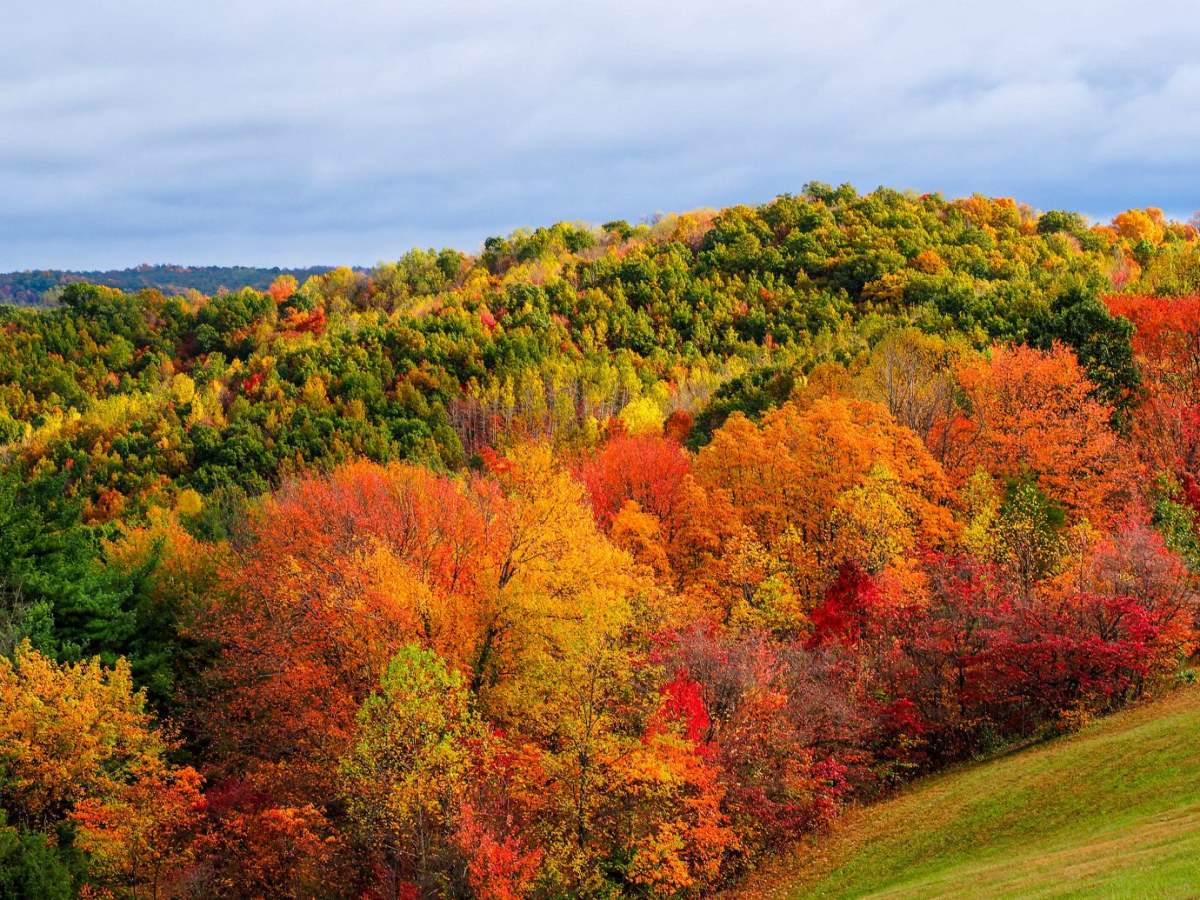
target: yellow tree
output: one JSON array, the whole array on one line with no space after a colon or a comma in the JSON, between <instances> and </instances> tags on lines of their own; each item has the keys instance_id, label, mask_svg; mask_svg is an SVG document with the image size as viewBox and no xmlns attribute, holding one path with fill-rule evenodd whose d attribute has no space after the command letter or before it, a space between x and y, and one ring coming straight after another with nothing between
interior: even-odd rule
<instances>
[{"instance_id":1,"label":"yellow tree","mask_svg":"<svg viewBox=\"0 0 1200 900\"><path fill-rule=\"evenodd\" d=\"M868 573L877 574L894 564L908 559L914 552L917 532L916 525L903 501L900 480L881 463L873 467L860 483L840 494L834 504L831 519L835 542L842 562L853 561Z\"/></svg>"},{"instance_id":2,"label":"yellow tree","mask_svg":"<svg viewBox=\"0 0 1200 900\"><path fill-rule=\"evenodd\" d=\"M471 666L471 688L492 693L498 712L529 670L562 657L580 640L612 637L631 620L633 595L639 586L632 558L609 541L596 526L582 485L556 460L546 444L519 445L503 457L491 457L490 466L497 490L492 493L479 489L485 511L487 552L482 564L479 624Z\"/></svg>"},{"instance_id":3,"label":"yellow tree","mask_svg":"<svg viewBox=\"0 0 1200 900\"><path fill-rule=\"evenodd\" d=\"M143 888L153 893L167 884L188 860L191 841L202 810L199 775L190 768L175 769L163 759L169 746L145 708L144 693L134 690L129 665L122 659L109 669L96 660L60 665L22 643L11 658L0 657L0 781L3 785L3 808L12 821L30 830L48 832L70 818L78 828L77 845L90 855L89 883L137 895Z\"/></svg>"},{"instance_id":4,"label":"yellow tree","mask_svg":"<svg viewBox=\"0 0 1200 900\"><path fill-rule=\"evenodd\" d=\"M123 659L107 669L96 659L62 666L31 648L27 642L17 647L12 658L0 657L0 770L4 787L4 805L13 820L34 830L44 830L64 817L76 803L89 797L115 794L132 772L153 769L167 748L145 707L144 695L134 689L129 664Z\"/></svg>"}]
</instances>

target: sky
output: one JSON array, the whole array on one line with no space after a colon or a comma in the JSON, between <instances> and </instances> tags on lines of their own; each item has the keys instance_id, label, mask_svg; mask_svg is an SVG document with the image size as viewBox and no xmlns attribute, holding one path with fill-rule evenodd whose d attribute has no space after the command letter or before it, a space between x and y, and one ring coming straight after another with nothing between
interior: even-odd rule
<instances>
[{"instance_id":1,"label":"sky","mask_svg":"<svg viewBox=\"0 0 1200 900\"><path fill-rule=\"evenodd\" d=\"M1194 0L1159 0L1155 3L1058 0L744 0L415 3L402 0L152 0L42 0L6 4L0 36L0 270L117 268L144 263L277 265L374 264L419 245L476 250L486 236L560 221L642 220L659 212L763 202L813 180L963 195L974 192L1015 197L1039 209L1070 208L1101 219L1127 207L1153 205L1183 219L1200 209L1200 20Z\"/></svg>"}]
</instances>

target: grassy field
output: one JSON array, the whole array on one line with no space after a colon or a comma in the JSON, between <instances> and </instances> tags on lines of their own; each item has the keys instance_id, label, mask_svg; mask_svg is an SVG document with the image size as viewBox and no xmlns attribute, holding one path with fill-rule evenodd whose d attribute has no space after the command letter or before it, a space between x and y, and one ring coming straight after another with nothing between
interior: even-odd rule
<instances>
[{"instance_id":1,"label":"grassy field","mask_svg":"<svg viewBox=\"0 0 1200 900\"><path fill-rule=\"evenodd\" d=\"M924 781L889 801L851 811L832 832L736 893L740 896L792 898L828 897L1200 897L1200 688L1188 687L1164 699L1102 720L1081 733Z\"/></svg>"}]
</instances>

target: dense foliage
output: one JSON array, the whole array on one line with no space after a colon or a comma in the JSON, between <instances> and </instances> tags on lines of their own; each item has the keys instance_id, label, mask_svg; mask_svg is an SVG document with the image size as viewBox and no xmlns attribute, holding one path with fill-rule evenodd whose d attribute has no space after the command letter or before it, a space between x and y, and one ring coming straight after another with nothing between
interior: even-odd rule
<instances>
[{"instance_id":1,"label":"dense foliage","mask_svg":"<svg viewBox=\"0 0 1200 900\"><path fill-rule=\"evenodd\" d=\"M0 891L45 896L699 896L735 879L769 849L825 826L847 799L870 797L951 762L1069 729L1184 676L1195 638L1200 496L1200 342L1197 338L1200 235L1152 210L1131 210L1104 226L982 197L959 200L814 185L764 206L672 216L648 225L558 226L488 240L480 256L420 250L366 272L341 269L208 296L71 283L53 308L0 310Z\"/></svg>"}]
</instances>

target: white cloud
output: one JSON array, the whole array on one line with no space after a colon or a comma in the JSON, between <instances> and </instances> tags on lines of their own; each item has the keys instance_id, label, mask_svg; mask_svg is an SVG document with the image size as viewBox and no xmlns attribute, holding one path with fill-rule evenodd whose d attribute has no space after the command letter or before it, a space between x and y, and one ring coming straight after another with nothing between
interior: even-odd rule
<instances>
[{"instance_id":1,"label":"white cloud","mask_svg":"<svg viewBox=\"0 0 1200 900\"><path fill-rule=\"evenodd\" d=\"M1186 212L1200 205L1200 68L1193 61L1200 23L1190 2L1162 1L1152 9L1130 2L823 0L803 3L629 2L393 3L382 0L182 3L177 0L51 0L18 5L0 41L0 268L114 266L153 261L280 263L371 262L417 244L453 243L471 248L490 232L563 218L603 219L701 205L763 200L813 179L944 191L1008 193L1038 205L1106 212L1137 203Z\"/></svg>"}]
</instances>

